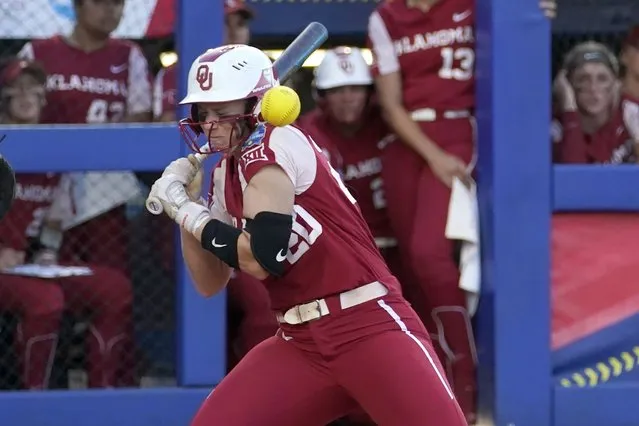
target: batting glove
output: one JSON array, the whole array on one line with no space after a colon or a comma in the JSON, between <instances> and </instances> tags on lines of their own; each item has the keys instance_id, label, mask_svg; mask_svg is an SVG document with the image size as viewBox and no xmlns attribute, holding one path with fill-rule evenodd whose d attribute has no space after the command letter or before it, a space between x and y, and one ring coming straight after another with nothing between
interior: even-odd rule
<instances>
[{"instance_id":1,"label":"batting glove","mask_svg":"<svg viewBox=\"0 0 639 426\"><path fill-rule=\"evenodd\" d=\"M210 212L208 208L196 202L190 200L183 183L180 177L172 174L167 174L156 181L153 185L151 190L151 194L158 198L163 206L164 212L179 225L184 229L193 234L202 225L210 219Z\"/></svg>"},{"instance_id":2,"label":"batting glove","mask_svg":"<svg viewBox=\"0 0 639 426\"><path fill-rule=\"evenodd\" d=\"M201 164L193 155L189 155L189 157L184 158L180 158L170 163L165 169L162 176L173 175L177 176L184 185L186 185L187 193L192 201L196 201L200 198L203 176Z\"/></svg>"}]
</instances>

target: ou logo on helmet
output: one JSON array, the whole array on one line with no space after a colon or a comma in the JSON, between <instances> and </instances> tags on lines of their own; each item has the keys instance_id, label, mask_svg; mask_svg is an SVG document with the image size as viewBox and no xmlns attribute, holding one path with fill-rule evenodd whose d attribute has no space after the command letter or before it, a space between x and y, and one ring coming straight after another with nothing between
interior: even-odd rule
<instances>
[{"instance_id":1,"label":"ou logo on helmet","mask_svg":"<svg viewBox=\"0 0 639 426\"><path fill-rule=\"evenodd\" d=\"M351 74L353 72L354 68L353 64L352 63L349 58L341 58L339 64L340 68L347 74Z\"/></svg>"},{"instance_id":2,"label":"ou logo on helmet","mask_svg":"<svg viewBox=\"0 0 639 426\"><path fill-rule=\"evenodd\" d=\"M198 66L196 74L196 80L199 85L201 90L206 91L210 90L212 87L212 72L210 72L209 66L205 64Z\"/></svg>"}]
</instances>

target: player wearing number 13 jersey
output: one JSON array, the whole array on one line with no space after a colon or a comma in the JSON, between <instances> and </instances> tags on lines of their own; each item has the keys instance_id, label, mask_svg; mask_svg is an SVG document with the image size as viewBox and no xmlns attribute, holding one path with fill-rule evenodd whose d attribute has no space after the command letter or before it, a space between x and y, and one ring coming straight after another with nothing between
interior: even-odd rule
<instances>
[{"instance_id":1,"label":"player wearing number 13 jersey","mask_svg":"<svg viewBox=\"0 0 639 426\"><path fill-rule=\"evenodd\" d=\"M476 361L473 334L465 304L465 295L459 287L459 271L454 258L454 242L444 237L450 196L450 186L454 177L465 177L474 152L473 110L474 106L475 19L474 0L387 0L374 11L369 20L368 37L374 56L373 72L375 76L378 96L390 126L398 136L398 140L387 147L382 157L382 173L386 190L387 212L402 252L406 257L418 287L407 294L428 328L437 332L436 348L468 420L472 422L475 417Z\"/></svg>"},{"instance_id":2,"label":"player wearing number 13 jersey","mask_svg":"<svg viewBox=\"0 0 639 426\"><path fill-rule=\"evenodd\" d=\"M182 250L197 289L205 295L215 294L227 284L232 267L252 275L266 284L281 331L252 349L206 399L191 426L218 424L242 426L323 426L361 406L377 424L392 426L458 426L466 424L430 343L427 331L408 303L402 298L397 279L390 273L351 194L308 134L292 126L274 128L259 122L259 101L267 91L275 86L271 60L260 50L239 44L209 50L195 60L189 73L188 92L182 103L191 105L191 118L180 123L192 146L199 146L193 136L199 135L211 149L224 154L214 171L209 204L199 203L192 185L196 170L195 162L182 158L170 164L150 192L161 201L165 212L181 226Z\"/></svg>"}]
</instances>

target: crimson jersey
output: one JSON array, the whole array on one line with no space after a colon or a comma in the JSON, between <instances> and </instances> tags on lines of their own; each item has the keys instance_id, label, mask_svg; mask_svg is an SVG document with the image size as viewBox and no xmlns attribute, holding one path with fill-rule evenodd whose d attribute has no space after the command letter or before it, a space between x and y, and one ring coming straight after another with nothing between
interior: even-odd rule
<instances>
[{"instance_id":1,"label":"crimson jersey","mask_svg":"<svg viewBox=\"0 0 639 426\"><path fill-rule=\"evenodd\" d=\"M378 109L372 109L365 121L367 125L361 128L358 133L347 138L335 130L327 116L318 108L300 118L299 126L309 133L313 139L327 155L332 166L341 172L342 178L357 200L363 216L370 228L375 238L392 238L392 233L389 221L386 214L386 204L383 183L381 175L382 166L380 157L382 148L392 138Z\"/></svg>"},{"instance_id":2,"label":"crimson jersey","mask_svg":"<svg viewBox=\"0 0 639 426\"><path fill-rule=\"evenodd\" d=\"M243 227L243 192L254 175L265 166L277 165L283 169L291 180L295 189L294 221L286 260L286 271L282 277L270 277L265 280L274 309L285 309L297 304L335 294L378 280L399 292L399 283L391 274L380 254L354 199L344 186L338 174L328 163L321 151L303 131L291 126L276 128L260 125L242 147L239 158L228 156L221 160L214 171L210 207L213 216L237 227Z\"/></svg>"},{"instance_id":3,"label":"crimson jersey","mask_svg":"<svg viewBox=\"0 0 639 426\"><path fill-rule=\"evenodd\" d=\"M16 174L16 194L14 202L10 210L0 223L0 243L18 250L26 249L27 237L37 237L45 217L49 211L56 195L59 183L59 176L54 174Z\"/></svg>"},{"instance_id":4,"label":"crimson jersey","mask_svg":"<svg viewBox=\"0 0 639 426\"><path fill-rule=\"evenodd\" d=\"M161 117L164 112L175 112L177 105L177 90L176 86L177 80L177 65L175 64L160 70L155 79L153 91L153 115L155 119Z\"/></svg>"},{"instance_id":5,"label":"crimson jersey","mask_svg":"<svg viewBox=\"0 0 639 426\"><path fill-rule=\"evenodd\" d=\"M373 73L380 75L384 75L396 72L401 72L404 105L409 112L422 108L431 108L437 110L455 110L470 109L474 107L474 85L475 43L474 29L475 15L474 0L440 0L426 12L407 6L405 0L387 0L370 15L368 30L369 43L374 55Z\"/></svg>"},{"instance_id":6,"label":"crimson jersey","mask_svg":"<svg viewBox=\"0 0 639 426\"><path fill-rule=\"evenodd\" d=\"M47 39L35 40L26 44L18 55L23 58L38 61L44 68L47 73L47 104L43 110L41 123L94 123L121 122L126 115L142 113L151 111L151 85L147 62L139 47L132 42L116 39L110 39L104 48L91 52L85 52L67 43L62 36L57 36Z\"/></svg>"},{"instance_id":7,"label":"crimson jersey","mask_svg":"<svg viewBox=\"0 0 639 426\"><path fill-rule=\"evenodd\" d=\"M639 101L624 94L619 106L607 122L593 133L587 134L582 129L579 112L565 112L560 114L553 120L552 135L554 144L553 149L556 161L560 163L585 164L590 163L616 164L629 163L638 163L636 146L639 141Z\"/></svg>"}]
</instances>

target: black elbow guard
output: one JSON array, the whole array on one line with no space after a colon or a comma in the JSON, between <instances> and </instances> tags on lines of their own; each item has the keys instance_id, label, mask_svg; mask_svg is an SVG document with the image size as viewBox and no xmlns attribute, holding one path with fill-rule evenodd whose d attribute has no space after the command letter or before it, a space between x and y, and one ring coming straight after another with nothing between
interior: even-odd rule
<instances>
[{"instance_id":1,"label":"black elbow guard","mask_svg":"<svg viewBox=\"0 0 639 426\"><path fill-rule=\"evenodd\" d=\"M204 226L201 236L201 246L206 250L212 253L218 258L232 268L239 269L239 264L237 248L238 240L242 232L241 230L224 223L214 218Z\"/></svg>"},{"instance_id":2,"label":"black elbow guard","mask_svg":"<svg viewBox=\"0 0 639 426\"><path fill-rule=\"evenodd\" d=\"M288 251L289 241L292 229L293 217L289 215L270 212L260 212L251 220L247 222L247 230L251 236L251 249L254 257L263 269L272 275L277 276L281 276L285 270L285 262Z\"/></svg>"}]
</instances>

